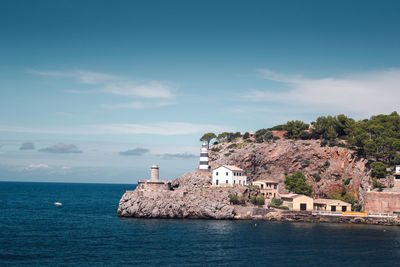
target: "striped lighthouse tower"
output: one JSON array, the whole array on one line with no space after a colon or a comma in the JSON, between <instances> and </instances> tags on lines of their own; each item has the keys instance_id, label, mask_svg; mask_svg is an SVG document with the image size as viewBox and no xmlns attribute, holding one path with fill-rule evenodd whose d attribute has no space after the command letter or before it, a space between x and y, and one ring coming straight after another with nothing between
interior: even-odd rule
<instances>
[{"instance_id":1,"label":"striped lighthouse tower","mask_svg":"<svg viewBox=\"0 0 400 267\"><path fill-rule=\"evenodd\" d=\"M209 164L208 154L207 143L205 142L204 141L200 150L200 159L199 170L202 171L208 171L209 169L209 167L208 162Z\"/></svg>"}]
</instances>

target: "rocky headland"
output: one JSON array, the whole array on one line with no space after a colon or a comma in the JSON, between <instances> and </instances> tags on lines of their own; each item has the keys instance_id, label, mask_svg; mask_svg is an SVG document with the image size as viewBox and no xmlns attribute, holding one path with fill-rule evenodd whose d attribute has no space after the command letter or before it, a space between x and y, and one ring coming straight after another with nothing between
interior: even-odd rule
<instances>
[{"instance_id":1,"label":"rocky headland","mask_svg":"<svg viewBox=\"0 0 400 267\"><path fill-rule=\"evenodd\" d=\"M371 179L366 166L367 161L357 156L355 152L344 147L322 147L318 140L303 140L297 141L282 139L275 142L267 143L256 143L244 140L240 140L236 142L226 142L210 147L210 164L212 168L224 164L235 165L245 170L248 177L248 183L255 180L266 179L279 181L279 191L283 193L287 192L284 185L285 174L292 174L299 170L305 174L308 184L312 185L315 196L325 197L344 189L350 194L361 204L367 187L371 184ZM259 189L254 187L211 187L211 173L196 171L185 174L173 180L169 181L171 190L139 190L127 191L122 197L119 203L118 215L122 217L151 218L180 218L203 219L258 219L272 221L336 222L351 223L361 223L391 225L400 225L399 218L374 218L312 215L306 212L295 212L265 207L259 207L250 203L251 197L257 195ZM237 195L246 202L241 205L232 205L229 195Z\"/></svg>"}]
</instances>

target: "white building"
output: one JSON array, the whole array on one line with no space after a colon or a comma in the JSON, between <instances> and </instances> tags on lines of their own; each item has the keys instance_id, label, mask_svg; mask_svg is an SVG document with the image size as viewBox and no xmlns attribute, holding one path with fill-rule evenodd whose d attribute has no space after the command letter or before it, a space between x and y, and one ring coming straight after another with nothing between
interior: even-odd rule
<instances>
[{"instance_id":1,"label":"white building","mask_svg":"<svg viewBox=\"0 0 400 267\"><path fill-rule=\"evenodd\" d=\"M218 186L224 186L228 185L232 186L237 185L246 185L247 183L247 178L244 173L244 170L238 167L231 165L223 165L213 170L212 175L212 184Z\"/></svg>"}]
</instances>

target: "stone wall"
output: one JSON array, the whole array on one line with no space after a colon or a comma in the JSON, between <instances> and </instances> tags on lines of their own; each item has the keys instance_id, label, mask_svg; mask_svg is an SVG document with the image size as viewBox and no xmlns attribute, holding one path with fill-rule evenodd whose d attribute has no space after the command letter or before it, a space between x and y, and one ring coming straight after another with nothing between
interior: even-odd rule
<instances>
[{"instance_id":1,"label":"stone wall","mask_svg":"<svg viewBox=\"0 0 400 267\"><path fill-rule=\"evenodd\" d=\"M370 213L387 213L400 212L400 192L366 192L365 195L365 199L364 203L363 208L364 211Z\"/></svg>"}]
</instances>

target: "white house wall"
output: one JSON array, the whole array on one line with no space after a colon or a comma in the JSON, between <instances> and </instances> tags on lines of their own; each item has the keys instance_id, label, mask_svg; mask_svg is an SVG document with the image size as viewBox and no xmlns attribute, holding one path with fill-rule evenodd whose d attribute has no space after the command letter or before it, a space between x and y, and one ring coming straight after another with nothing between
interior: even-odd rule
<instances>
[{"instance_id":1,"label":"white house wall","mask_svg":"<svg viewBox=\"0 0 400 267\"><path fill-rule=\"evenodd\" d=\"M224 167L220 167L212 171L212 183L213 185L217 185L217 179L218 181L218 185L246 185L247 176L234 176L233 174L234 172ZM216 174L218 171L218 177Z\"/></svg>"}]
</instances>

